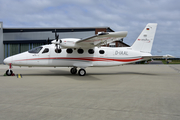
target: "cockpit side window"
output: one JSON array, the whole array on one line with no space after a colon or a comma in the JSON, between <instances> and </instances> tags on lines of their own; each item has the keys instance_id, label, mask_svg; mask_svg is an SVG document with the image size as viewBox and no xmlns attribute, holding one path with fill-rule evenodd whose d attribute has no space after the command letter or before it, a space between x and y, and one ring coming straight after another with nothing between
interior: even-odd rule
<instances>
[{"instance_id":1,"label":"cockpit side window","mask_svg":"<svg viewBox=\"0 0 180 120\"><path fill-rule=\"evenodd\" d=\"M48 47L47 49L46 47L42 53L48 53L49 51Z\"/></svg>"},{"instance_id":2,"label":"cockpit side window","mask_svg":"<svg viewBox=\"0 0 180 120\"><path fill-rule=\"evenodd\" d=\"M40 51L43 47L37 47L35 48L34 48L28 51L30 53L39 53Z\"/></svg>"}]
</instances>

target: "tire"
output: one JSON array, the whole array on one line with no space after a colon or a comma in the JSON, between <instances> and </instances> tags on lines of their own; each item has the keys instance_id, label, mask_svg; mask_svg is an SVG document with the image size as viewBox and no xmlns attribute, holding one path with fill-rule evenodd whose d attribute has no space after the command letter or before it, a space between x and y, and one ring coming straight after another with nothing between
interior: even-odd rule
<instances>
[{"instance_id":1,"label":"tire","mask_svg":"<svg viewBox=\"0 0 180 120\"><path fill-rule=\"evenodd\" d=\"M85 76L86 75L86 71L84 69L80 69L78 72L79 76Z\"/></svg>"},{"instance_id":2,"label":"tire","mask_svg":"<svg viewBox=\"0 0 180 120\"><path fill-rule=\"evenodd\" d=\"M6 73L7 76L11 76L13 73L13 71L11 70L7 70Z\"/></svg>"},{"instance_id":3,"label":"tire","mask_svg":"<svg viewBox=\"0 0 180 120\"><path fill-rule=\"evenodd\" d=\"M70 72L72 73L70 74L76 74L77 73L77 69L75 68L71 68Z\"/></svg>"}]
</instances>

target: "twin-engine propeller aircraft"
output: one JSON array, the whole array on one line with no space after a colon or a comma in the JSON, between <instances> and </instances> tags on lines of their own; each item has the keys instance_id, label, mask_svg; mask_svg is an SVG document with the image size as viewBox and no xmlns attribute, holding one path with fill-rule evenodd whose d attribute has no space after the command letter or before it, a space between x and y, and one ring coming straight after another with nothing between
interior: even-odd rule
<instances>
[{"instance_id":1,"label":"twin-engine propeller aircraft","mask_svg":"<svg viewBox=\"0 0 180 120\"><path fill-rule=\"evenodd\" d=\"M6 75L11 76L13 73L10 66L24 66L35 67L33 66L40 67L71 67L70 74L76 74L77 70L79 75L82 76L86 75L85 67L90 67L114 66L147 60L156 57L164 57L162 56L151 56L151 50L157 26L157 23L148 23L142 32L131 47L118 47L114 48L108 47L101 47L102 43L105 45L114 41L119 40L127 36L127 31L115 32L107 32L98 34L94 36L83 39L72 38L58 39L60 37L55 32L56 39L52 41L50 45L45 45L34 48L26 52L22 53L6 58L4 61L5 64L9 65L9 69L6 71ZM78 71L76 68L80 68Z\"/></svg>"}]
</instances>

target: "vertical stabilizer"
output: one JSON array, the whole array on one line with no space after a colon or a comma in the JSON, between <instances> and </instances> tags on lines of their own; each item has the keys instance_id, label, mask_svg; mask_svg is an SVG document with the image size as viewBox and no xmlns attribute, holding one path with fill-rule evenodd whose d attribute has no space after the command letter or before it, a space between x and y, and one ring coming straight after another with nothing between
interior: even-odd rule
<instances>
[{"instance_id":1,"label":"vertical stabilizer","mask_svg":"<svg viewBox=\"0 0 180 120\"><path fill-rule=\"evenodd\" d=\"M151 53L151 51L153 43L156 30L157 26L157 23L148 23L144 29L134 43L131 47L133 48L131 49L138 51L147 53Z\"/></svg>"}]
</instances>

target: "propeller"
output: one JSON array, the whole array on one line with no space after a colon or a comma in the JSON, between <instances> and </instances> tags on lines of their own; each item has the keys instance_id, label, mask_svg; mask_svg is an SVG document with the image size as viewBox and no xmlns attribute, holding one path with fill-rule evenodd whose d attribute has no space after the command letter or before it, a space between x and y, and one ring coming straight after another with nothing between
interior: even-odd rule
<instances>
[{"instance_id":1,"label":"propeller","mask_svg":"<svg viewBox=\"0 0 180 120\"><path fill-rule=\"evenodd\" d=\"M59 35L57 35L56 30L55 28L55 36L56 42L58 42ZM57 51L58 47L57 44L55 44L56 48Z\"/></svg>"},{"instance_id":2,"label":"propeller","mask_svg":"<svg viewBox=\"0 0 180 120\"><path fill-rule=\"evenodd\" d=\"M60 41L59 39L59 34L57 36L56 28L55 30L55 36L56 42L58 42L58 39L59 41L59 42L61 42L61 39ZM60 49L60 44L59 44L59 48L58 45L58 44L56 44L56 49L59 53Z\"/></svg>"},{"instance_id":3,"label":"propeller","mask_svg":"<svg viewBox=\"0 0 180 120\"><path fill-rule=\"evenodd\" d=\"M51 44L51 42L48 36L48 39L47 39L45 44L49 44L47 45Z\"/></svg>"},{"instance_id":4,"label":"propeller","mask_svg":"<svg viewBox=\"0 0 180 120\"><path fill-rule=\"evenodd\" d=\"M55 37L57 43L58 41L59 37L59 33L58 36L55 29Z\"/></svg>"}]
</instances>

